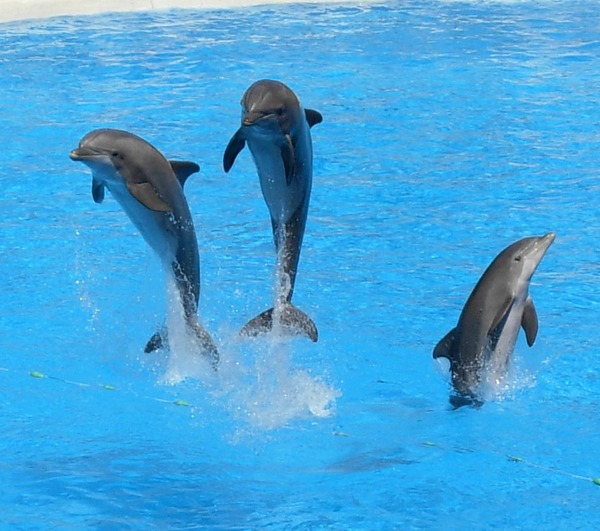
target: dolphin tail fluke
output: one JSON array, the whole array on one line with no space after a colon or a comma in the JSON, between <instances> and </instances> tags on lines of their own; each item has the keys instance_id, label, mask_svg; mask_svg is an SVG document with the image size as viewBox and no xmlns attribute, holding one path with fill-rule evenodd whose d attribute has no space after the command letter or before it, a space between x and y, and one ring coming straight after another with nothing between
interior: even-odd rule
<instances>
[{"instance_id":1,"label":"dolphin tail fluke","mask_svg":"<svg viewBox=\"0 0 600 531\"><path fill-rule=\"evenodd\" d=\"M469 406L477 409L483 406L483 402L475 396L469 393L455 393L450 396L449 401L451 405L453 410L455 410L465 406Z\"/></svg>"},{"instance_id":2,"label":"dolphin tail fluke","mask_svg":"<svg viewBox=\"0 0 600 531\"><path fill-rule=\"evenodd\" d=\"M166 327L156 332L148 341L144 349L145 354L151 353L162 348L167 342L167 332Z\"/></svg>"},{"instance_id":3,"label":"dolphin tail fluke","mask_svg":"<svg viewBox=\"0 0 600 531\"><path fill-rule=\"evenodd\" d=\"M303 335L315 342L318 340L318 331L316 325L309 316L291 304L286 304L277 310L272 308L262 313L247 323L241 330L241 335L253 337L271 332L273 328L274 319L278 319L280 325L287 334L292 335Z\"/></svg>"},{"instance_id":4,"label":"dolphin tail fluke","mask_svg":"<svg viewBox=\"0 0 600 531\"><path fill-rule=\"evenodd\" d=\"M197 322L187 323L193 334L199 341L202 348L202 352L209 360L212 366L216 369L220 360L218 350L211 337L205 329ZM168 332L166 328L163 328L155 333L149 340L145 347L144 352L148 354L160 349L168 345Z\"/></svg>"}]
</instances>

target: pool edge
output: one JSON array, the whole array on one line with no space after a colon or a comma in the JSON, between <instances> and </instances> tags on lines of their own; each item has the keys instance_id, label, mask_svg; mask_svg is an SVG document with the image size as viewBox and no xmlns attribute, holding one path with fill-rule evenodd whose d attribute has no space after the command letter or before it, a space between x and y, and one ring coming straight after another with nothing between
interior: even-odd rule
<instances>
[{"instance_id":1,"label":"pool edge","mask_svg":"<svg viewBox=\"0 0 600 531\"><path fill-rule=\"evenodd\" d=\"M59 16L82 15L90 15L111 12L149 11L179 8L217 9L274 4L293 3L368 3L349 0L129 0L125 2L117 0L5 0L0 3L2 8L0 12L0 23L14 22L22 20L50 18Z\"/></svg>"}]
</instances>

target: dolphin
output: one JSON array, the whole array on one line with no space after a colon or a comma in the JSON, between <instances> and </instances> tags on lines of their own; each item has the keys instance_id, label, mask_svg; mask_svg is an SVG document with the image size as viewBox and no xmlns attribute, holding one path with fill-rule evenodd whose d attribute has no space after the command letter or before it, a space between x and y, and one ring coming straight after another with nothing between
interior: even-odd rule
<instances>
[{"instance_id":1,"label":"dolphin","mask_svg":"<svg viewBox=\"0 0 600 531\"><path fill-rule=\"evenodd\" d=\"M474 288L463 309L456 326L441 339L433 351L433 358L446 357L450 362L452 384L456 394L449 400L456 407L467 404L482 404L478 389L486 371L495 371L501 379L506 373L520 327L524 329L528 346L533 346L538 330L538 318L529 290L530 280L549 247L555 239L555 234L551 232L541 237L527 237L512 244L502 251L487 268Z\"/></svg>"},{"instance_id":2,"label":"dolphin","mask_svg":"<svg viewBox=\"0 0 600 531\"><path fill-rule=\"evenodd\" d=\"M181 161L169 161L149 143L141 138L128 132L114 129L98 129L90 132L81 139L78 147L70 152L70 159L85 163L92 171L92 196L96 203L102 203L107 188L161 260L165 271L174 278L182 302L186 324L200 342L202 352L210 361L215 368L220 357L216 347L208 332L198 323L197 313L200 287L200 273L197 241L191 214L183 190L184 183L190 175L199 171L199 166L193 162ZM166 338L165 330L155 333L147 343L145 353L161 348Z\"/></svg>"},{"instance_id":3,"label":"dolphin","mask_svg":"<svg viewBox=\"0 0 600 531\"><path fill-rule=\"evenodd\" d=\"M224 153L223 164L225 172L229 172L237 156L247 143L257 168L261 189L270 214L277 258L275 274L275 284L276 294L274 307L262 313L247 323L241 331L242 335L255 336L272 330L274 318L292 335L306 335L313 341L317 341L318 335L317 328L311 318L291 304L307 216L312 183L312 144L310 128L323 120L319 112L303 108L294 92L281 82L270 80L260 80L249 86L241 101L242 109L241 126L230 140Z\"/></svg>"}]
</instances>

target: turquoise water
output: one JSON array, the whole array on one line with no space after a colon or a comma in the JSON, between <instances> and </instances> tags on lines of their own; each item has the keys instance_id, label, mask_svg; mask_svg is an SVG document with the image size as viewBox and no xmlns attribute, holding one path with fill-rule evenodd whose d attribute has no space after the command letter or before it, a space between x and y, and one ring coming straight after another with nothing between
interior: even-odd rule
<instances>
[{"instance_id":1,"label":"turquoise water","mask_svg":"<svg viewBox=\"0 0 600 531\"><path fill-rule=\"evenodd\" d=\"M294 5L214 11L178 11L44 20L0 25L0 184L0 270L3 287L0 320L1 523L6 529L441 529L598 529L599 488L590 480L600 476L598 334L600 318L599 163L600 5L591 2L395 2L367 5ZM120 127L146 138L170 158L192 159L202 167L185 187L198 235L202 268L201 318L218 342L223 361L219 376L211 377L185 365L191 377L176 385L165 382L170 360L167 354L143 355L143 345L165 318L166 290L159 263L112 197L99 206L92 201L90 172L67 157L85 133L99 127ZM229 175L221 169L222 152L239 123L239 100L250 82L266 77L282 80L325 119L312 130L315 155L312 200L294 300L319 326L320 342L274 337L242 342L236 331L270 303L273 254L269 220L249 152L242 153ZM536 273L530 290L540 318L539 337L531 350L520 336L510 384L481 409L450 410L448 376L430 357L438 340L455 324L467 296L488 263L512 241L553 230L558 236Z\"/></svg>"}]
</instances>

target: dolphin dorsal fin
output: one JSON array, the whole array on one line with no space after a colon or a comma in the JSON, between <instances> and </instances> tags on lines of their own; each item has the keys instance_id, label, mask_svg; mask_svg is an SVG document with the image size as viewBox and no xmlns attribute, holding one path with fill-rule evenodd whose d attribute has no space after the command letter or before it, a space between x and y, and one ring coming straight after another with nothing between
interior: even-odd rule
<instances>
[{"instance_id":1,"label":"dolphin dorsal fin","mask_svg":"<svg viewBox=\"0 0 600 531\"><path fill-rule=\"evenodd\" d=\"M456 328L453 328L440 340L434 349L433 354L433 358L436 359L440 357L444 357L452 362L453 356L452 350L455 338L455 334Z\"/></svg>"},{"instance_id":2,"label":"dolphin dorsal fin","mask_svg":"<svg viewBox=\"0 0 600 531\"><path fill-rule=\"evenodd\" d=\"M529 296L525 302L524 310L522 316L521 325L525 332L528 345L530 347L534 344L538 330L538 319L536 310L532 300Z\"/></svg>"},{"instance_id":3,"label":"dolphin dorsal fin","mask_svg":"<svg viewBox=\"0 0 600 531\"><path fill-rule=\"evenodd\" d=\"M170 160L169 163L181 185L182 189L188 177L193 174L198 172L200 169L199 165L194 162L190 161L174 161Z\"/></svg>"},{"instance_id":4,"label":"dolphin dorsal fin","mask_svg":"<svg viewBox=\"0 0 600 531\"><path fill-rule=\"evenodd\" d=\"M318 111L310 109L305 109L305 115L310 128L311 127L322 122L323 121L323 117L322 116Z\"/></svg>"},{"instance_id":5,"label":"dolphin dorsal fin","mask_svg":"<svg viewBox=\"0 0 600 531\"><path fill-rule=\"evenodd\" d=\"M103 183L93 177L92 182L92 196L94 201L99 204L103 202L105 195L105 187Z\"/></svg>"},{"instance_id":6,"label":"dolphin dorsal fin","mask_svg":"<svg viewBox=\"0 0 600 531\"><path fill-rule=\"evenodd\" d=\"M172 208L162 199L151 184L147 182L142 183L127 183L127 187L132 196L140 202L144 206L151 210L161 212L171 212Z\"/></svg>"},{"instance_id":7,"label":"dolphin dorsal fin","mask_svg":"<svg viewBox=\"0 0 600 531\"><path fill-rule=\"evenodd\" d=\"M224 153L223 160L223 167L226 174L230 170L237 156L245 146L245 136L244 131L240 127L232 137L229 142Z\"/></svg>"}]
</instances>

